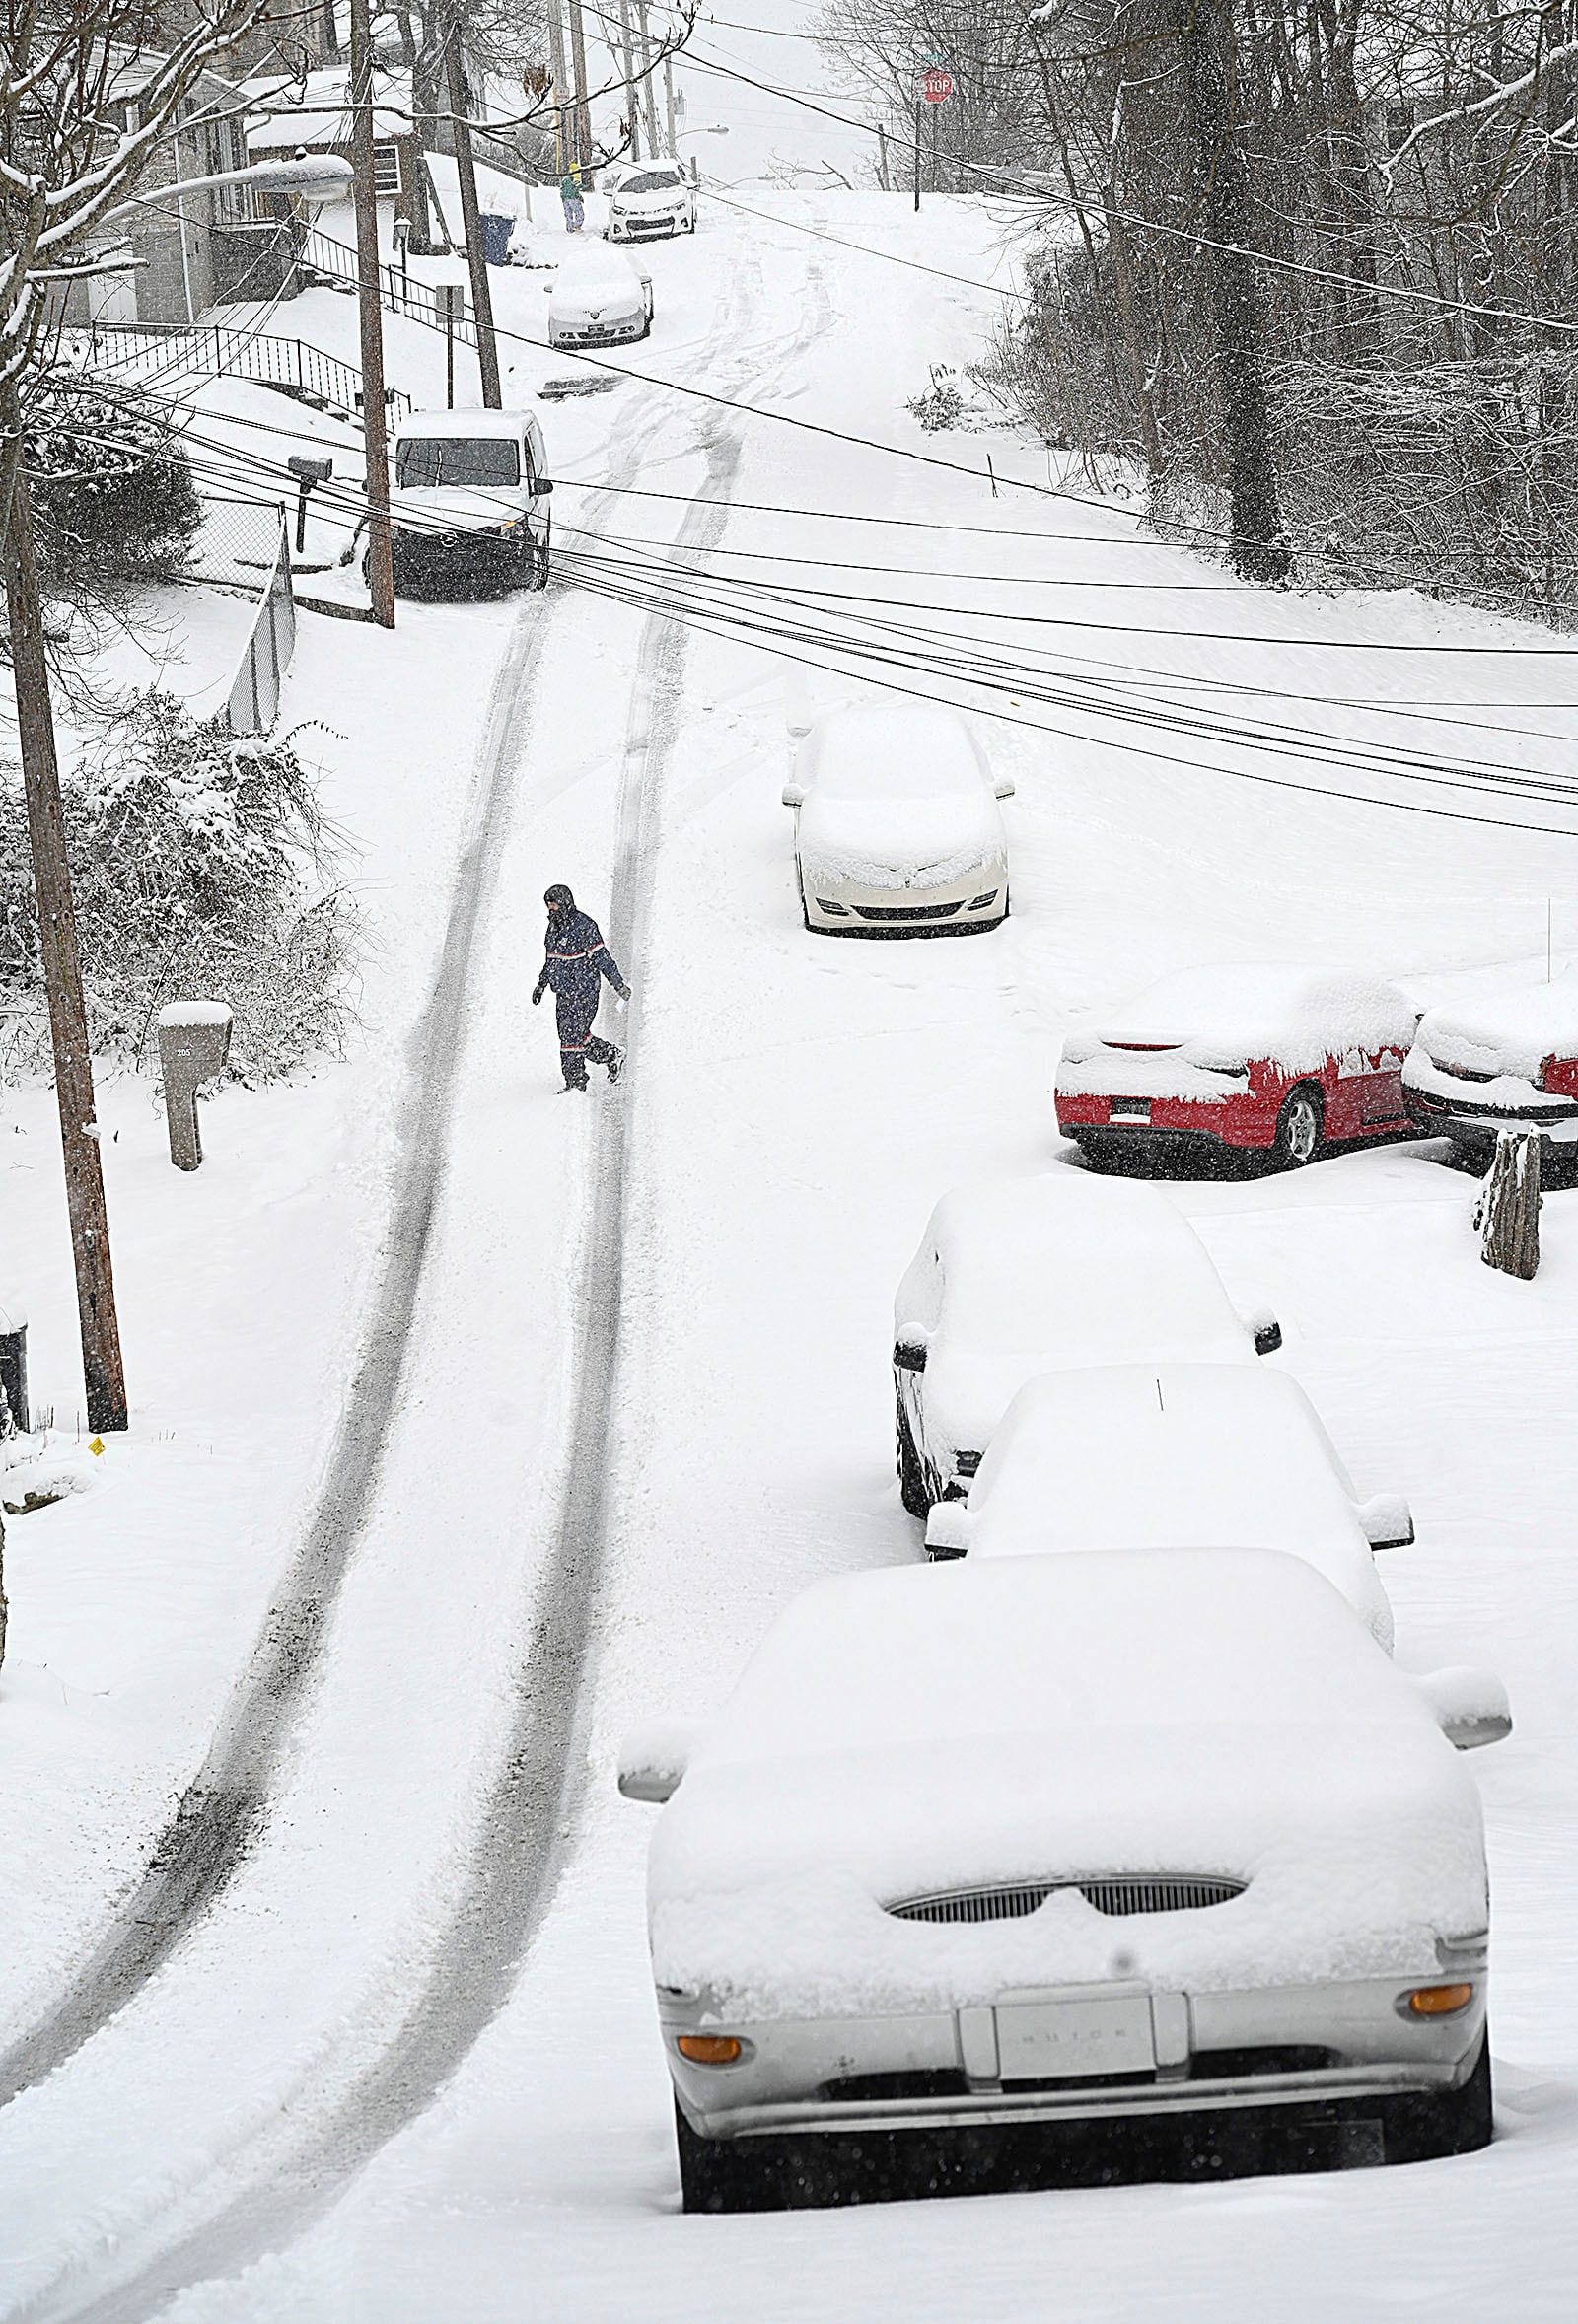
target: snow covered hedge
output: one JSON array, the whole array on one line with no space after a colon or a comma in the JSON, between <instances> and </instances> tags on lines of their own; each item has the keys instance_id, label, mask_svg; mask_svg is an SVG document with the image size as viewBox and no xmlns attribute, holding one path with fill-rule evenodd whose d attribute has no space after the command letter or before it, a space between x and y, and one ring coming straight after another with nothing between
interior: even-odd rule
<instances>
[{"instance_id":1,"label":"snow covered hedge","mask_svg":"<svg viewBox=\"0 0 1578 2324\"><path fill-rule=\"evenodd\" d=\"M135 698L84 753L64 787L68 842L94 1047L132 1064L156 1055L155 1021L162 1005L187 997L223 1000L235 1013L230 1072L247 1083L277 1077L319 1049L336 1047L348 1021L350 905L327 879L327 838L312 780L290 737L236 741L220 718L198 722L175 696L152 688ZM48 1037L20 769L0 768L0 1070L32 1071L47 1059Z\"/></svg>"},{"instance_id":2,"label":"snow covered hedge","mask_svg":"<svg viewBox=\"0 0 1578 2324\"><path fill-rule=\"evenodd\" d=\"M51 378L31 403L26 448L37 552L47 587L61 595L86 601L112 599L127 588L176 577L184 567L202 517L187 458L169 407L130 387L64 368Z\"/></svg>"}]
</instances>

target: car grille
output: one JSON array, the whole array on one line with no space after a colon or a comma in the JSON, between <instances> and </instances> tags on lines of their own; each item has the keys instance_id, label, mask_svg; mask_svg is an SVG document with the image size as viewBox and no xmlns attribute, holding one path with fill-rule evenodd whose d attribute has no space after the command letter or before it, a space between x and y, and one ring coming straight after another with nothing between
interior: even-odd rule
<instances>
[{"instance_id":1,"label":"car grille","mask_svg":"<svg viewBox=\"0 0 1578 2324\"><path fill-rule=\"evenodd\" d=\"M1098 1879L1038 1883L1020 1883L954 1891L894 1903L885 1908L893 1917L941 1925L970 1925L1019 1918L1032 1914L1054 1893L1075 1888L1098 1911L1110 1915L1196 1910L1222 1904L1243 1893L1246 1883L1226 1878L1191 1875L1118 1875Z\"/></svg>"},{"instance_id":2,"label":"car grille","mask_svg":"<svg viewBox=\"0 0 1578 2324\"><path fill-rule=\"evenodd\" d=\"M871 921L895 922L943 919L957 915L963 907L961 900L949 903L900 907L855 906L858 916Z\"/></svg>"}]
</instances>

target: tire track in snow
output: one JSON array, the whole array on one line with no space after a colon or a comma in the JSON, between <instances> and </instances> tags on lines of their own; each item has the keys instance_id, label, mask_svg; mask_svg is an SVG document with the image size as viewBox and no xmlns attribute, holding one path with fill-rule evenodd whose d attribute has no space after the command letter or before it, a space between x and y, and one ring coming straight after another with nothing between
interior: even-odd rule
<instances>
[{"instance_id":1,"label":"tire track in snow","mask_svg":"<svg viewBox=\"0 0 1578 2324\"><path fill-rule=\"evenodd\" d=\"M425 1988L378 2058L280 2167L270 2168L216 2215L87 2305L58 2307L48 2291L17 2318L68 2313L77 2324L121 2324L150 2315L189 2286L233 2273L312 2222L388 2142L429 2105L506 2000L554 1893L566 1858L567 1823L585 1787L590 1689L582 1684L607 1529L607 1483L612 1398L619 1352L629 1134L625 1101L601 1106L576 1333L572 1433L565 1483L547 1558L534 1590L538 1613L498 1772L480 1818L470 1871L427 1965ZM655 868L655 828L666 771L679 736L687 631L655 612L644 623L637 655L620 786L610 917L610 938L640 972ZM738 431L710 423L697 439L706 460L705 499L690 507L674 545L703 551L721 539L743 449ZM761 349L737 346L727 370L752 376ZM779 362L796 353L818 323L806 317ZM640 1055L639 999L629 1024L632 1065ZM813 317L827 307L819 269L811 286ZM379 1473L375 1456L364 1483L364 1514ZM214 1885L185 1910L186 1921L219 1893Z\"/></svg>"}]
</instances>

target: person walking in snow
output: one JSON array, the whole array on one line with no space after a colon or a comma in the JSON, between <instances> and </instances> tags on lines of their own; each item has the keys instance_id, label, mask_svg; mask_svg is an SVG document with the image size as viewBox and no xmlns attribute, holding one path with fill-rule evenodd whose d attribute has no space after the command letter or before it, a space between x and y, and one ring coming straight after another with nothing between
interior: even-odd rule
<instances>
[{"instance_id":1,"label":"person walking in snow","mask_svg":"<svg viewBox=\"0 0 1578 2324\"><path fill-rule=\"evenodd\" d=\"M560 190L566 233L578 234L583 230L585 214L583 191L576 176L572 172L561 179Z\"/></svg>"},{"instance_id":2,"label":"person walking in snow","mask_svg":"<svg viewBox=\"0 0 1578 2324\"><path fill-rule=\"evenodd\" d=\"M588 1089L587 1061L606 1066L610 1084L618 1079L624 1052L592 1032L605 977L623 1001L629 1000L629 990L593 918L577 908L570 887L558 882L544 892L548 915L543 965L531 999L536 1006L548 988L555 994L558 1032L565 1091Z\"/></svg>"}]
</instances>

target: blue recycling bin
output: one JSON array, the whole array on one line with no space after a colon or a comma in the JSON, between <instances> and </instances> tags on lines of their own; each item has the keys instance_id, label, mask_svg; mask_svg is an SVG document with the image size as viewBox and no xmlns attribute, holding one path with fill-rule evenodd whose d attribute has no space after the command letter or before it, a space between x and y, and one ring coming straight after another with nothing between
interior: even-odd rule
<instances>
[{"instance_id":1,"label":"blue recycling bin","mask_svg":"<svg viewBox=\"0 0 1578 2324\"><path fill-rule=\"evenodd\" d=\"M510 216L491 213L482 213L479 220L485 263L501 267L508 263L509 246L514 232L515 220Z\"/></svg>"}]
</instances>

